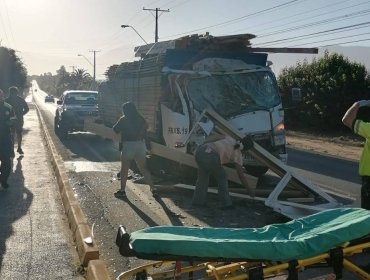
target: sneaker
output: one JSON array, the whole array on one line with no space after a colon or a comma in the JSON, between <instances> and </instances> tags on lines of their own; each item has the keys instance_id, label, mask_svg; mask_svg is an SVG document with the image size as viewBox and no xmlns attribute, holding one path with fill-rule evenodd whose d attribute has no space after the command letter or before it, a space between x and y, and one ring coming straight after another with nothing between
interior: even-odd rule
<instances>
[{"instance_id":1,"label":"sneaker","mask_svg":"<svg viewBox=\"0 0 370 280\"><path fill-rule=\"evenodd\" d=\"M24 153L22 149L23 148L18 148L17 151L19 154L24 154Z\"/></svg>"},{"instance_id":2,"label":"sneaker","mask_svg":"<svg viewBox=\"0 0 370 280\"><path fill-rule=\"evenodd\" d=\"M9 186L9 185L6 181L2 181L4 182L1 182L1 184L3 188L8 188Z\"/></svg>"},{"instance_id":3,"label":"sneaker","mask_svg":"<svg viewBox=\"0 0 370 280\"><path fill-rule=\"evenodd\" d=\"M126 198L126 194L124 190L119 190L115 192L114 195L115 197L120 198Z\"/></svg>"}]
</instances>

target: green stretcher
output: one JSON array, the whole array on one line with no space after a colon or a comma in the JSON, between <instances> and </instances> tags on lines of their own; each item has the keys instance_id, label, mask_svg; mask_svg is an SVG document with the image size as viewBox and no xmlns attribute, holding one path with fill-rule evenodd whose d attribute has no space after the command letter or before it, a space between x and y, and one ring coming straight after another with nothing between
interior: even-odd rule
<instances>
[{"instance_id":1,"label":"green stretcher","mask_svg":"<svg viewBox=\"0 0 370 280\"><path fill-rule=\"evenodd\" d=\"M370 211L359 208L339 208L324 211L285 223L268 225L260 228L209 228L169 226L162 226L152 227L133 232L127 237L128 247L135 256L142 259L161 260L185 260L189 259L208 260L256 260L285 261L305 259L327 252L332 248L344 246L354 240L370 235Z\"/></svg>"}]
</instances>

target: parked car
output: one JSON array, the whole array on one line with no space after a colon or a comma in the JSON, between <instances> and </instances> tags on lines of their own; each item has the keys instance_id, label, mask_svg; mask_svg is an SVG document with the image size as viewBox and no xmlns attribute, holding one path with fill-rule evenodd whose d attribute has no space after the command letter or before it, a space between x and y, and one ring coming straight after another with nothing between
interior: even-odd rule
<instances>
[{"instance_id":1,"label":"parked car","mask_svg":"<svg viewBox=\"0 0 370 280\"><path fill-rule=\"evenodd\" d=\"M54 103L55 101L54 96L50 95L47 95L45 98L45 102L50 102Z\"/></svg>"},{"instance_id":2,"label":"parked car","mask_svg":"<svg viewBox=\"0 0 370 280\"><path fill-rule=\"evenodd\" d=\"M69 132L78 131L84 131L84 121L87 117L92 116L98 116L98 107L97 103L98 93L97 91L79 90L69 90L64 92L59 100L57 100L57 109L55 114L54 123L54 130L56 134L61 138L67 136Z\"/></svg>"}]
</instances>

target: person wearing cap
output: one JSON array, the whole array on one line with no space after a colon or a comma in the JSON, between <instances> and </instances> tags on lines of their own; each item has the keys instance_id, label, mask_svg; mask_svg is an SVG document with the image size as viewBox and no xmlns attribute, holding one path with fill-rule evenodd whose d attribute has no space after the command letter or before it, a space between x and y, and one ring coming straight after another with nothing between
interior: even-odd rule
<instances>
[{"instance_id":1,"label":"person wearing cap","mask_svg":"<svg viewBox=\"0 0 370 280\"><path fill-rule=\"evenodd\" d=\"M21 146L22 144L22 134L24 122L24 118L23 117L29 110L29 108L26 102L23 98L18 95L19 91L17 87L13 86L9 88L9 96L6 100L6 102L12 106L14 111L17 118L17 120L12 129L13 143L14 145L14 137L16 134L17 138L17 151L19 154L23 154L23 151Z\"/></svg>"},{"instance_id":2,"label":"person wearing cap","mask_svg":"<svg viewBox=\"0 0 370 280\"><path fill-rule=\"evenodd\" d=\"M220 202L220 209L229 209L233 208L232 202L229 194L228 183L228 178L226 172L223 167L224 164L232 164L236 170L239 178L242 183L248 191L251 196L254 197L254 190L249 185L243 169L243 157L242 152L244 148L243 144L239 142L227 135L215 135L213 142L208 140L197 148L195 154L195 160L198 166L198 175L192 200L192 205L197 206L202 206L206 205L209 180L211 175L216 179L218 186L218 195Z\"/></svg>"},{"instance_id":3,"label":"person wearing cap","mask_svg":"<svg viewBox=\"0 0 370 280\"><path fill-rule=\"evenodd\" d=\"M359 174L362 180L361 195L361 207L365 209L370 210L370 122L366 121L360 119L358 113L360 108L365 109L370 111L370 100L362 100L354 103L345 113L342 119L343 124L351 129L355 133L365 138L365 142L361 156L359 162Z\"/></svg>"},{"instance_id":4,"label":"person wearing cap","mask_svg":"<svg viewBox=\"0 0 370 280\"><path fill-rule=\"evenodd\" d=\"M5 96L4 92L0 89L0 183L3 188L8 188L9 186L7 181L9 176L11 172L11 158L13 154L13 146L11 134L11 128L13 124L16 119L16 117L11 105L5 102Z\"/></svg>"}]
</instances>

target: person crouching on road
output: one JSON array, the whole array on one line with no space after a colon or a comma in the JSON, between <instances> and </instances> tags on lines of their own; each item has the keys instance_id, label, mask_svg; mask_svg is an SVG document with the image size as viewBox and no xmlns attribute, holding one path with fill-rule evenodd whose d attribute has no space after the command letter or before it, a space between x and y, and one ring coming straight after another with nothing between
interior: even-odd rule
<instances>
[{"instance_id":1,"label":"person crouching on road","mask_svg":"<svg viewBox=\"0 0 370 280\"><path fill-rule=\"evenodd\" d=\"M146 167L146 154L147 150L146 148L145 139L147 128L147 123L137 110L135 104L131 102L123 103L122 109L123 111L123 115L112 128L116 134L121 133L121 141L122 145L121 156L121 170L120 174L121 178L121 188L114 194L117 196L125 197L126 195L125 191L127 179L131 161L135 160L136 164L144 178L145 182L149 185L152 192L156 191L150 173Z\"/></svg>"},{"instance_id":2,"label":"person crouching on road","mask_svg":"<svg viewBox=\"0 0 370 280\"><path fill-rule=\"evenodd\" d=\"M216 179L218 186L218 195L221 205L221 209L231 209L233 206L229 194L227 174L222 165L230 163L234 164L236 170L239 178L242 183L246 188L251 196L254 197L254 191L249 187L247 179L245 176L243 168L243 158L242 151L244 147L242 143L236 141L236 140L229 136L220 135L218 140L211 142L204 143L198 147L195 153L195 159L198 166L198 175L192 201L192 205L197 206L203 206L206 204L209 180L211 175ZM253 143L251 140L246 148L250 148Z\"/></svg>"},{"instance_id":3,"label":"person crouching on road","mask_svg":"<svg viewBox=\"0 0 370 280\"><path fill-rule=\"evenodd\" d=\"M365 209L370 210L370 124L369 120L364 121L358 118L358 112L361 107L369 107L367 108L362 108L370 111L370 100L363 100L356 102L347 110L342 119L343 124L350 128L353 132L365 138L365 142L361 157L359 163L359 174L362 178L361 197L361 207Z\"/></svg>"},{"instance_id":4,"label":"person crouching on road","mask_svg":"<svg viewBox=\"0 0 370 280\"><path fill-rule=\"evenodd\" d=\"M13 86L9 88L9 96L6 100L6 102L12 106L15 113L17 119L12 129L13 145L14 143L14 137L16 134L17 140L17 151L19 154L23 154L22 146L22 132L24 123L24 119L23 117L29 110L29 108L26 102L23 98L18 95L19 91L17 87Z\"/></svg>"},{"instance_id":5,"label":"person crouching on road","mask_svg":"<svg viewBox=\"0 0 370 280\"><path fill-rule=\"evenodd\" d=\"M11 172L11 159L12 155L14 155L12 139L11 134L11 128L16 118L15 114L11 105L5 102L5 96L4 92L0 89L0 182L3 188L8 188L9 186L7 181L9 176Z\"/></svg>"}]
</instances>

